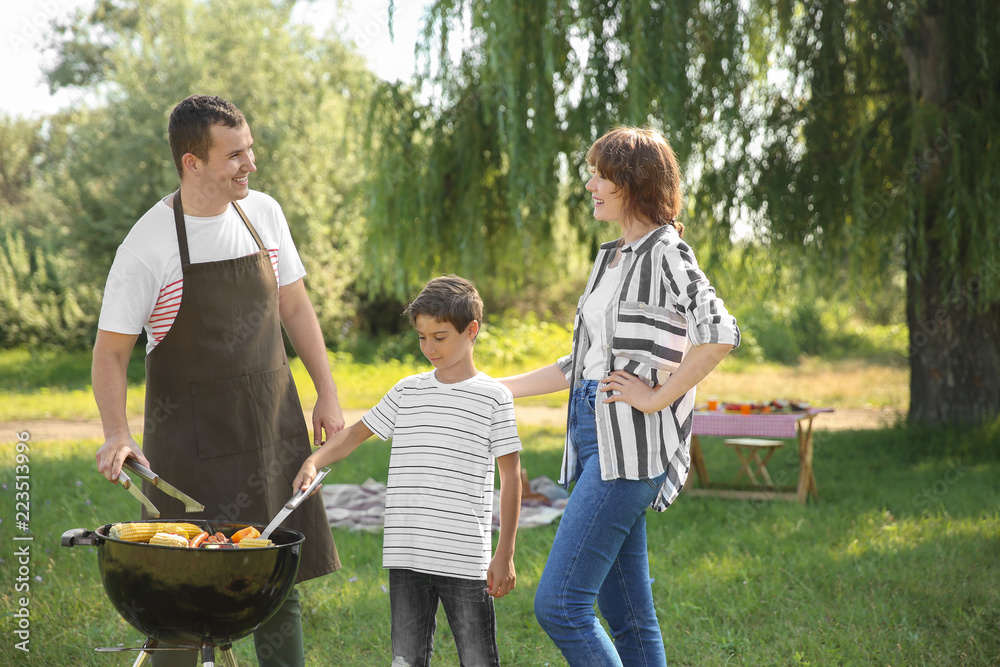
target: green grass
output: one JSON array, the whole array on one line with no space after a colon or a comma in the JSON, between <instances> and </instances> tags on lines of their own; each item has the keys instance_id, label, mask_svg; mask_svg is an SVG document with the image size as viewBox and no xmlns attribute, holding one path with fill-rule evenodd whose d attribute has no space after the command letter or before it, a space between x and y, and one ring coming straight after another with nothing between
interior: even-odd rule
<instances>
[{"instance_id":1,"label":"green grass","mask_svg":"<svg viewBox=\"0 0 1000 667\"><path fill-rule=\"evenodd\" d=\"M671 665L709 666L728 665L994 665L1000 660L1000 466L1000 423L976 429L948 431L899 427L877 431L816 432L815 467L821 501L809 504L745 502L682 496L667 512L648 516L654 595ZM103 481L94 469L93 453L100 442L92 441L30 443L31 514L30 655L19 653L8 630L0 644L0 664L89 665L130 664L134 657L101 657L94 646L139 645L142 638L113 611L103 592L92 547L60 548L61 532L135 517L137 504L126 492ZM379 534L334 531L344 570L302 585L308 664L386 665L389 661L389 613ZM532 617L532 596L555 531L551 526L520 531L517 552L518 587L496 604L502 656L506 665L565 664ZM0 491L2 608L8 629L22 593L15 594L14 519L14 446L4 443ZM561 429L525 427L523 463L534 474L556 475L562 440ZM327 482L359 482L368 477L385 481L388 445L372 440L335 468ZM724 479L736 474L735 459L716 438L701 439L713 478ZM457 665L454 646L442 615L436 640L437 665ZM771 461L771 472L795 473L795 456L782 452ZM236 645L240 664L253 664L250 639Z\"/></svg>"}]
</instances>

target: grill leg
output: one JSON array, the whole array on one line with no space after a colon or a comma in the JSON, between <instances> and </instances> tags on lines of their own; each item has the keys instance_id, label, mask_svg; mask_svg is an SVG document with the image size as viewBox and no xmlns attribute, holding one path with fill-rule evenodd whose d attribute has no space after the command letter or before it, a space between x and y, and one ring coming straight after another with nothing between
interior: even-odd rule
<instances>
[{"instance_id":1,"label":"grill leg","mask_svg":"<svg viewBox=\"0 0 1000 667\"><path fill-rule=\"evenodd\" d=\"M147 649L153 649L158 645L158 641L150 638L147 639L135 662L133 663L133 667L142 667L148 664L152 658L152 651Z\"/></svg>"},{"instance_id":2,"label":"grill leg","mask_svg":"<svg viewBox=\"0 0 1000 667\"><path fill-rule=\"evenodd\" d=\"M232 650L232 644L220 646L221 661L224 667L239 667L236 658L235 654Z\"/></svg>"},{"instance_id":3,"label":"grill leg","mask_svg":"<svg viewBox=\"0 0 1000 667\"><path fill-rule=\"evenodd\" d=\"M235 655L232 651L232 645L229 644L224 646L220 646L220 652L221 662L224 667L239 667ZM216 667L214 646L206 644L202 646L202 667Z\"/></svg>"}]
</instances>

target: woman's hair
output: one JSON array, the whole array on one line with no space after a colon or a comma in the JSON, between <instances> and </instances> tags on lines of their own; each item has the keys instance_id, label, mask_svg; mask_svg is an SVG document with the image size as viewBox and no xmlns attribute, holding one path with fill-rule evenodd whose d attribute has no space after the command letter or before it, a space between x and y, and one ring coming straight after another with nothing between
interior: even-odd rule
<instances>
[{"instance_id":1,"label":"woman's hair","mask_svg":"<svg viewBox=\"0 0 1000 667\"><path fill-rule=\"evenodd\" d=\"M179 175L183 173L182 157L187 153L191 153L203 161L207 160L213 143L211 132L212 125L220 124L228 128L240 128L247 122L243 114L233 103L216 96L192 95L176 105L170 116L168 126L168 138L176 169Z\"/></svg>"},{"instance_id":2,"label":"woman's hair","mask_svg":"<svg viewBox=\"0 0 1000 667\"><path fill-rule=\"evenodd\" d=\"M625 217L637 218L659 226L670 224L682 235L684 226L676 221L681 205L681 174L674 152L662 134L654 130L627 126L612 129L596 141L587 152L586 158L588 165L614 184L622 193Z\"/></svg>"},{"instance_id":3,"label":"woman's hair","mask_svg":"<svg viewBox=\"0 0 1000 667\"><path fill-rule=\"evenodd\" d=\"M458 332L463 332L473 320L481 326L483 318L483 302L474 285L470 281L452 274L436 277L428 282L419 294L408 306L403 314L414 324L418 315L423 315L441 322L450 322Z\"/></svg>"}]
</instances>

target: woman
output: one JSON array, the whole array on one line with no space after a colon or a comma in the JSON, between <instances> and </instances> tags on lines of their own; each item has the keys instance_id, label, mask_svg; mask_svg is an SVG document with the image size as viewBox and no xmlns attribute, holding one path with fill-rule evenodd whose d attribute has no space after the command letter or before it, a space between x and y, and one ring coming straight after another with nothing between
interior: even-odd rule
<instances>
[{"instance_id":1,"label":"woman","mask_svg":"<svg viewBox=\"0 0 1000 667\"><path fill-rule=\"evenodd\" d=\"M739 328L697 265L691 249L681 239L684 227L675 221L681 204L679 168L673 152L661 133L627 126L609 131L588 150L587 159L592 176L585 187L592 193L595 219L620 225L621 239L602 245L576 313L572 353L551 365L502 380L517 398L572 388L561 483L575 483L535 596L535 616L571 665L665 665L665 652L651 593L646 543L645 512L649 505L661 512L678 496L689 470L689 444L696 385L739 343ZM595 599L611 633L604 631L592 607Z\"/></svg>"}]
</instances>

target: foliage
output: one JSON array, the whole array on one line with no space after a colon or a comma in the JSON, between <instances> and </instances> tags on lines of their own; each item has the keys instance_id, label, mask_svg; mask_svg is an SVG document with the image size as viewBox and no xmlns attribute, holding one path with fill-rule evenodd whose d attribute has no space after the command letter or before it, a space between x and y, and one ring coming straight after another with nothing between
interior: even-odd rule
<instances>
[{"instance_id":1,"label":"foliage","mask_svg":"<svg viewBox=\"0 0 1000 667\"><path fill-rule=\"evenodd\" d=\"M59 57L49 76L53 87L72 86L92 91L100 102L91 113L72 120L64 129L71 137L58 162L78 193L78 214L70 236L87 255L86 280L92 286L103 281L115 250L133 223L158 199L177 187L177 179L164 132L172 105L196 91L227 97L245 112L254 135L259 168L252 186L273 195L282 205L309 274L309 286L323 326L333 342L351 310L349 287L358 269L361 234L355 201L362 156L353 127L359 124L371 78L359 57L332 34L321 38L291 20L294 2L196 0L100 0L90 14L78 12L70 23L59 27L54 40Z\"/></svg>"},{"instance_id":2,"label":"foliage","mask_svg":"<svg viewBox=\"0 0 1000 667\"><path fill-rule=\"evenodd\" d=\"M576 182L585 146L611 125L629 123L661 128L676 147L688 174L687 221L711 242L702 258L715 265L734 242L747 257L760 253L784 272L813 279L827 299L848 290L849 301L871 302L873 292L897 292L904 271L909 326L946 333L910 356L916 383L916 417L931 420L991 416L1000 411L1000 385L987 379L997 374L1000 319L1000 230L993 221L1000 164L994 145L1000 104L996 89L1000 54L991 35L1000 27L1000 7L990 0L955 3L927 0L845 3L838 0L788 0L624 3L588 0L521 3L508 0L438 0L429 8L420 45L423 72L400 114L373 115L376 135L385 139L381 178L392 178L408 167L417 173L416 187L382 195L370 208L374 251L387 252L400 261L389 281L412 283L426 266L453 259L437 251L441 238L463 238L463 266L478 263L488 276L516 257L511 245L487 246L491 233L518 234L524 246L543 247L552 239L551 221L565 208L568 223L586 243L597 237ZM388 232L399 221L390 212L406 213L416 232L401 253ZM500 200L479 195L494 184L505 189ZM816 319L800 308L800 325L815 326ZM986 381L978 398L961 391ZM929 355L937 347L974 353Z\"/></svg>"},{"instance_id":3,"label":"foliage","mask_svg":"<svg viewBox=\"0 0 1000 667\"><path fill-rule=\"evenodd\" d=\"M27 345L84 347L92 340L96 311L99 307L100 295L94 286L78 281L82 256L70 239L70 215L64 199L72 196L72 187L65 187L48 151L57 149L65 143L65 135L36 121L25 121L1 116L0 121L0 151L5 157L0 172L0 275L0 348Z\"/></svg>"}]
</instances>

